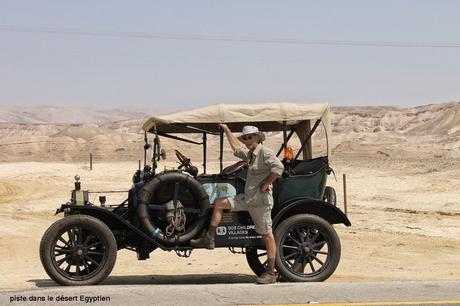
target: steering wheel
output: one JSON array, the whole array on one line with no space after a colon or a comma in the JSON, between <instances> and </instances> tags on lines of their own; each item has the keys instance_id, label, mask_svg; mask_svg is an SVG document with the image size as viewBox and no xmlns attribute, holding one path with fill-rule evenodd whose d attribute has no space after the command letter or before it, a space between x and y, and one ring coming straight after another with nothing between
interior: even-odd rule
<instances>
[{"instance_id":1,"label":"steering wheel","mask_svg":"<svg viewBox=\"0 0 460 306\"><path fill-rule=\"evenodd\" d=\"M180 165L178 168L179 169L185 167L186 169L191 166L191 162L190 158L188 158L179 151L177 150L175 150L175 152L176 156L179 161Z\"/></svg>"}]
</instances>

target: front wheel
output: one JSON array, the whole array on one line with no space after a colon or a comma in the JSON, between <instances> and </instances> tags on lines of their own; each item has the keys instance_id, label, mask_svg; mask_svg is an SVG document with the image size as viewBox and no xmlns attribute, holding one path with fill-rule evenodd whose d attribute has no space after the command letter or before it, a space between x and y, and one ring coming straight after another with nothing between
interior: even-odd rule
<instances>
[{"instance_id":1,"label":"front wheel","mask_svg":"<svg viewBox=\"0 0 460 306\"><path fill-rule=\"evenodd\" d=\"M40 245L40 256L42 264L46 272L53 280L62 285L93 285L101 282L109 275L113 268L116 260L117 246L115 238L109 228L101 221L93 217L85 215L74 215L63 218L57 221L51 225L42 238Z\"/></svg>"},{"instance_id":2,"label":"front wheel","mask_svg":"<svg viewBox=\"0 0 460 306\"><path fill-rule=\"evenodd\" d=\"M332 225L323 219L317 216L308 214L299 214L288 218L279 225L275 232L275 239L277 243L277 249L276 264L277 270L285 280L296 282L310 282L323 281L330 277L338 266L341 254L341 247L339 238Z\"/></svg>"}]
</instances>

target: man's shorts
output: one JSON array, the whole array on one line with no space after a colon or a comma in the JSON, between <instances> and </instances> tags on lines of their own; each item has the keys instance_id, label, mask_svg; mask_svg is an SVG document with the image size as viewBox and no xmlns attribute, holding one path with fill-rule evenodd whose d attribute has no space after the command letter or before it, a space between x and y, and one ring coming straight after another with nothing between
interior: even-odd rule
<instances>
[{"instance_id":1,"label":"man's shorts","mask_svg":"<svg viewBox=\"0 0 460 306\"><path fill-rule=\"evenodd\" d=\"M232 197L227 198L230 203L232 211L248 211L255 225L255 230L259 235L264 235L272 233L271 205L263 205L265 204L255 206L247 204L244 199L244 194L241 193L232 198Z\"/></svg>"}]
</instances>

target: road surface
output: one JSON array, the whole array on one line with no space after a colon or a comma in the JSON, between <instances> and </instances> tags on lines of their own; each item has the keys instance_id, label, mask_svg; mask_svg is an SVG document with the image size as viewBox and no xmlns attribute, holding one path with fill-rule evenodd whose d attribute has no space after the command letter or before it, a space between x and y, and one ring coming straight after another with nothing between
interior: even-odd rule
<instances>
[{"instance_id":1,"label":"road surface","mask_svg":"<svg viewBox=\"0 0 460 306\"><path fill-rule=\"evenodd\" d=\"M460 305L460 281L408 281L386 282L335 282L313 283L279 283L271 285L258 285L248 282L248 277L244 283L238 282L223 283L219 281L213 283L213 276L209 276L207 281L184 277L180 279L176 276L168 283L166 278L153 283L149 282L142 284L135 282L131 284L115 284L120 281L108 280L105 285L85 287L60 287L51 282L41 283L42 288L21 290L15 289L0 289L0 305L126 305L130 306L151 305L244 305L276 304L280 305L299 304L365 305Z\"/></svg>"}]
</instances>

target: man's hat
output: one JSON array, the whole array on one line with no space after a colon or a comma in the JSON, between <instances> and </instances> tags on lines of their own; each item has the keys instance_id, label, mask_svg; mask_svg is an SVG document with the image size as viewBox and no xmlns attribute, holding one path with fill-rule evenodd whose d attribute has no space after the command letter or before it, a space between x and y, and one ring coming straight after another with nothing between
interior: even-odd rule
<instances>
[{"instance_id":1,"label":"man's hat","mask_svg":"<svg viewBox=\"0 0 460 306\"><path fill-rule=\"evenodd\" d=\"M246 135L253 134L255 134L259 136L261 141L264 141L265 139L265 134L258 129L257 127L253 126L244 126L242 131L242 135L238 136L237 138L241 141L243 141L242 137Z\"/></svg>"}]
</instances>

